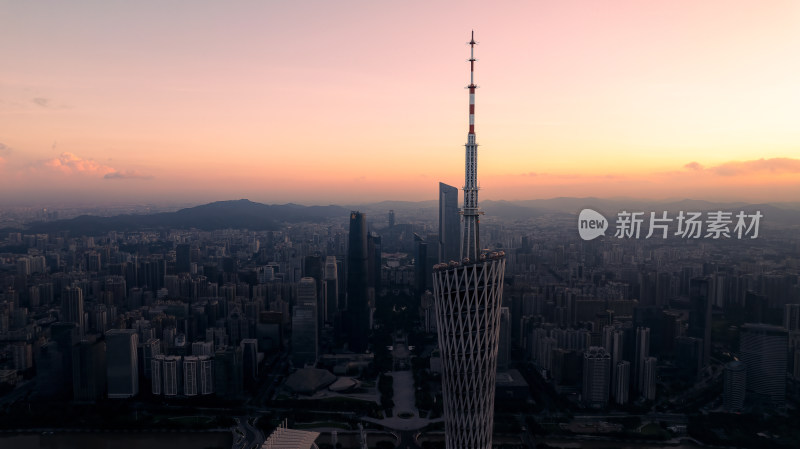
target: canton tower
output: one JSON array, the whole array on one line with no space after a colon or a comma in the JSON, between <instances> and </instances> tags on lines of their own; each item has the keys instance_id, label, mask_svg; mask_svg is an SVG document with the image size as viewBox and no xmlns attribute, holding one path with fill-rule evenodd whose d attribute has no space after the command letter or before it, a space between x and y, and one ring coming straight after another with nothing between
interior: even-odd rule
<instances>
[{"instance_id":1,"label":"canton tower","mask_svg":"<svg viewBox=\"0 0 800 449\"><path fill-rule=\"evenodd\" d=\"M469 128L465 150L465 173L461 261L437 264L433 269L435 303L439 344L442 361L442 378L446 449L492 449L493 418L502 290L505 261L503 252L481 253L479 239L479 217L482 213L478 207L477 148L474 126L474 103L476 86L474 82L474 31L470 43Z\"/></svg>"}]
</instances>

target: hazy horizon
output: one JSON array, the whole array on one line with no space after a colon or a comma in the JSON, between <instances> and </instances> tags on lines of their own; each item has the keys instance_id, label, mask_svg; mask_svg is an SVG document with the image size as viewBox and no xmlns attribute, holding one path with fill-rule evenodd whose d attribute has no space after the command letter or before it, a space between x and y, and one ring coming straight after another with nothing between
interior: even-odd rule
<instances>
[{"instance_id":1,"label":"hazy horizon","mask_svg":"<svg viewBox=\"0 0 800 449\"><path fill-rule=\"evenodd\" d=\"M469 47L465 44L474 28L476 41L476 127L482 200L596 196L699 197L716 201L792 201L800 197L800 130L797 126L800 37L796 30L800 4L788 1L731 5L723 1L646 3L617 0L608 2L511 3L503 5L448 3L241 3L193 2L191 8L148 1L131 4L4 1L0 41L6 43L0 85L0 202L200 202L234 198L319 204L396 199L418 200L435 196L438 182L462 186L468 111Z\"/></svg>"},{"instance_id":2,"label":"hazy horizon","mask_svg":"<svg viewBox=\"0 0 800 449\"><path fill-rule=\"evenodd\" d=\"M422 203L430 203L433 207L439 199L433 198L416 200L402 199L386 199L374 201L337 201L325 203L321 202L295 201L290 199L271 201L262 201L252 198L224 198L211 200L195 200L177 201L167 200L117 202L113 201L90 201L82 202L78 200L62 202L48 201L26 203L12 202L0 202L0 211L12 209L35 209L39 208L58 209L79 209L104 208L117 209L151 207L170 210L178 208L188 208L220 202L250 201L254 203L269 205L281 205L294 204L307 207L320 206L337 206L344 207L373 206L388 203L406 204L411 205ZM531 202L548 202L585 200L589 202L595 201L604 202L627 202L637 205L644 203L661 204L687 202L706 202L712 204L728 205L743 204L768 204L791 209L800 208L800 201L720 201L691 197L651 198L633 197L598 197L594 196L574 197L562 196L547 198L532 198L515 200L495 199L487 198L480 201L487 203L502 203L517 204ZM459 200L459 207L463 206Z\"/></svg>"}]
</instances>

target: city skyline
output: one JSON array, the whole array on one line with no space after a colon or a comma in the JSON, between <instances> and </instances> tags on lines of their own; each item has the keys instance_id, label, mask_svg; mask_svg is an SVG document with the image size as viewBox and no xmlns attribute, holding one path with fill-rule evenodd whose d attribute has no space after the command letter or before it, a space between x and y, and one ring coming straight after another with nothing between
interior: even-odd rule
<instances>
[{"instance_id":1,"label":"city skyline","mask_svg":"<svg viewBox=\"0 0 800 449\"><path fill-rule=\"evenodd\" d=\"M800 347L800 130L797 126L800 4L784 0L762 3L678 0L656 4L627 0L556 2L367 2L216 2L119 4L97 1L25 4L0 1L0 258L0 447L122 444L147 448L232 447L479 449L611 445L795 448L800 437Z\"/></svg>"},{"instance_id":2,"label":"city skyline","mask_svg":"<svg viewBox=\"0 0 800 449\"><path fill-rule=\"evenodd\" d=\"M334 6L325 3L216 5L202 1L189 8L143 3L135 5L61 4L34 5L5 2L0 36L5 44L0 99L0 183L5 201L34 202L82 199L95 202L200 201L246 198L269 203L325 204L332 202L433 199L438 181L458 185L462 167L456 164L464 117L454 113L465 106L462 86L453 86L466 30L478 29L488 65L478 84L491 100L481 105L481 149L488 154L481 177L487 200L514 200L568 196L694 198L721 201L788 201L800 195L800 135L794 120L800 97L795 78L800 37L795 31L800 9L795 3L746 4L673 2L651 6L619 1L598 6L586 3L548 5L515 3L499 9L483 5L379 5L357 2Z\"/></svg>"}]
</instances>

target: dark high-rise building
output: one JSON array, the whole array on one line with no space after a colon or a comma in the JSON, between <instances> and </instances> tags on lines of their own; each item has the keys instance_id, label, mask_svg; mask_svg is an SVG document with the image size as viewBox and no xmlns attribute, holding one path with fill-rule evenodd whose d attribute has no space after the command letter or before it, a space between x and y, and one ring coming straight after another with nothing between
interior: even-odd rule
<instances>
[{"instance_id":1,"label":"dark high-rise building","mask_svg":"<svg viewBox=\"0 0 800 449\"><path fill-rule=\"evenodd\" d=\"M763 323L766 321L769 304L768 298L764 295L758 294L752 291L747 291L745 295L745 314L747 322L756 323Z\"/></svg>"},{"instance_id":2,"label":"dark high-rise building","mask_svg":"<svg viewBox=\"0 0 800 449\"><path fill-rule=\"evenodd\" d=\"M788 337L787 331L782 327L764 324L756 324L748 323L741 328L740 339L740 360L746 365L746 385L747 395L752 401L776 407L781 407L785 406L786 386L786 376Z\"/></svg>"},{"instance_id":3,"label":"dark high-rise building","mask_svg":"<svg viewBox=\"0 0 800 449\"><path fill-rule=\"evenodd\" d=\"M152 257L147 260L139 262L139 274L136 275L140 286L145 286L149 290L156 291L164 286L164 278L166 274L166 261L162 258L154 258Z\"/></svg>"},{"instance_id":4,"label":"dark high-rise building","mask_svg":"<svg viewBox=\"0 0 800 449\"><path fill-rule=\"evenodd\" d=\"M202 395L206 395L214 393L214 381L213 377L214 367L214 360L209 356L199 356L199 374L198 378L199 392Z\"/></svg>"},{"instance_id":5,"label":"dark high-rise building","mask_svg":"<svg viewBox=\"0 0 800 449\"><path fill-rule=\"evenodd\" d=\"M741 411L744 406L746 387L746 365L741 361L734 361L726 364L724 372L724 389L723 396L725 409L729 411Z\"/></svg>"},{"instance_id":6,"label":"dark high-rise building","mask_svg":"<svg viewBox=\"0 0 800 449\"><path fill-rule=\"evenodd\" d=\"M642 377L640 391L641 397L649 401L653 401L656 396L657 359L654 357L646 357L643 364Z\"/></svg>"},{"instance_id":7,"label":"dark high-rise building","mask_svg":"<svg viewBox=\"0 0 800 449\"><path fill-rule=\"evenodd\" d=\"M250 389L255 388L258 378L258 346L257 339L243 339L240 344L242 352L243 380L245 387Z\"/></svg>"},{"instance_id":8,"label":"dark high-rise building","mask_svg":"<svg viewBox=\"0 0 800 449\"><path fill-rule=\"evenodd\" d=\"M313 278L301 278L298 288L297 304L292 309L292 360L296 368L302 368L306 365L315 365L318 353L318 342L317 311L316 307L317 303L316 292Z\"/></svg>"},{"instance_id":9,"label":"dark high-rise building","mask_svg":"<svg viewBox=\"0 0 800 449\"><path fill-rule=\"evenodd\" d=\"M633 308L633 323L635 327L646 327L650 329L650 353L661 354L664 350L672 342L666 342L663 336L665 332L664 327L664 312L661 306L638 306ZM636 371L636 367L633 367L633 371Z\"/></svg>"},{"instance_id":10,"label":"dark high-rise building","mask_svg":"<svg viewBox=\"0 0 800 449\"><path fill-rule=\"evenodd\" d=\"M98 341L95 336L89 336L80 341L78 345L73 346L72 356L73 360L72 366L73 370L72 376L73 380L73 396L75 401L82 402L95 402L102 399L106 391L106 345L104 341Z\"/></svg>"},{"instance_id":11,"label":"dark high-rise building","mask_svg":"<svg viewBox=\"0 0 800 449\"><path fill-rule=\"evenodd\" d=\"M630 362L624 360L620 360L613 369L614 374L612 382L612 387L613 395L617 404L625 404L629 401L630 379Z\"/></svg>"},{"instance_id":12,"label":"dark high-rise building","mask_svg":"<svg viewBox=\"0 0 800 449\"><path fill-rule=\"evenodd\" d=\"M610 340L610 350L606 351L611 355L611 364L612 394L616 395L618 391L624 393L624 398L616 398L618 403L627 403L630 389L630 362L625 361L627 371L625 379L626 384L624 389L620 389L618 376L621 374L618 371L623 361L625 332L619 329L614 329L611 334Z\"/></svg>"},{"instance_id":13,"label":"dark high-rise building","mask_svg":"<svg viewBox=\"0 0 800 449\"><path fill-rule=\"evenodd\" d=\"M150 379L152 374L152 362L153 358L161 353L161 341L157 338L150 338L141 346L141 363L140 372L146 379Z\"/></svg>"},{"instance_id":14,"label":"dark high-rise building","mask_svg":"<svg viewBox=\"0 0 800 449\"><path fill-rule=\"evenodd\" d=\"M415 270L414 275L415 291L418 296L422 295L427 290L432 290L432 277L430 274L433 266L428 264L429 260L428 253L431 249L425 240L415 233L414 236L414 264Z\"/></svg>"},{"instance_id":15,"label":"dark high-rise building","mask_svg":"<svg viewBox=\"0 0 800 449\"><path fill-rule=\"evenodd\" d=\"M217 349L214 358L214 392L219 396L225 398L233 399L237 398L241 395L243 386L243 353L241 347L224 346Z\"/></svg>"},{"instance_id":16,"label":"dark high-rise building","mask_svg":"<svg viewBox=\"0 0 800 449\"><path fill-rule=\"evenodd\" d=\"M198 383L199 373L199 358L196 356L185 356L182 360L181 368L182 374L183 393L186 397L195 396L199 393Z\"/></svg>"},{"instance_id":17,"label":"dark high-rise building","mask_svg":"<svg viewBox=\"0 0 800 449\"><path fill-rule=\"evenodd\" d=\"M604 348L597 346L592 346L584 353L583 366L583 378L582 401L587 407L596 408L602 408L606 406L608 402L609 396L611 365L611 358Z\"/></svg>"},{"instance_id":18,"label":"dark high-rise building","mask_svg":"<svg viewBox=\"0 0 800 449\"><path fill-rule=\"evenodd\" d=\"M703 340L692 337L675 337L675 363L677 368L676 373L677 377L684 381L695 381L702 368L702 348Z\"/></svg>"},{"instance_id":19,"label":"dark high-rise building","mask_svg":"<svg viewBox=\"0 0 800 449\"><path fill-rule=\"evenodd\" d=\"M176 247L176 273L187 273L191 272L190 244L178 244Z\"/></svg>"},{"instance_id":20,"label":"dark high-rise building","mask_svg":"<svg viewBox=\"0 0 800 449\"><path fill-rule=\"evenodd\" d=\"M138 336L135 329L112 329L105 333L107 354L106 358L107 364L108 398L129 398L137 395L139 386L138 375L138 358L137 354Z\"/></svg>"},{"instance_id":21,"label":"dark high-rise building","mask_svg":"<svg viewBox=\"0 0 800 449\"><path fill-rule=\"evenodd\" d=\"M152 374L151 379L151 386L153 395L176 396L182 389L183 379L180 373L182 366L181 357L175 356L167 356L158 354L152 360L151 370Z\"/></svg>"},{"instance_id":22,"label":"dark high-rise building","mask_svg":"<svg viewBox=\"0 0 800 449\"><path fill-rule=\"evenodd\" d=\"M636 339L634 359L635 378L636 386L636 391L640 393L644 393L646 380L645 371L645 363L649 357L650 339L650 329L645 327L640 327L636 329Z\"/></svg>"},{"instance_id":23,"label":"dark high-rise building","mask_svg":"<svg viewBox=\"0 0 800 449\"><path fill-rule=\"evenodd\" d=\"M369 296L368 292L369 284L367 229L366 215L357 211L352 211L350 217L349 240L347 266L347 332L349 336L349 348L355 352L364 352L368 345L369 323Z\"/></svg>"},{"instance_id":24,"label":"dark high-rise building","mask_svg":"<svg viewBox=\"0 0 800 449\"><path fill-rule=\"evenodd\" d=\"M84 335L86 330L84 319L84 306L83 293L81 288L77 286L72 286L68 287L65 287L62 293L62 305L61 309L62 315L62 320L65 322L75 323L78 327L79 335Z\"/></svg>"},{"instance_id":25,"label":"dark high-rise building","mask_svg":"<svg viewBox=\"0 0 800 449\"><path fill-rule=\"evenodd\" d=\"M68 399L73 391L72 371L73 361L73 346L80 340L77 324L65 322L55 322L50 327L50 342L42 347L40 359L37 363L37 377L42 381L38 383L37 394L48 398L52 397L64 399Z\"/></svg>"},{"instance_id":26,"label":"dark high-rise building","mask_svg":"<svg viewBox=\"0 0 800 449\"><path fill-rule=\"evenodd\" d=\"M787 331L791 332L795 332L800 330L800 304L786 304L784 307L783 326Z\"/></svg>"},{"instance_id":27,"label":"dark high-rise building","mask_svg":"<svg viewBox=\"0 0 800 449\"><path fill-rule=\"evenodd\" d=\"M460 217L458 209L458 188L439 182L439 209L438 260L440 263L460 259Z\"/></svg>"},{"instance_id":28,"label":"dark high-rise building","mask_svg":"<svg viewBox=\"0 0 800 449\"><path fill-rule=\"evenodd\" d=\"M711 328L712 306L710 294L710 286L711 280L707 277L699 277L691 279L689 296L690 304L690 310L688 336L700 339L702 339L702 366L706 367L709 363L711 346Z\"/></svg>"},{"instance_id":29,"label":"dark high-rise building","mask_svg":"<svg viewBox=\"0 0 800 449\"><path fill-rule=\"evenodd\" d=\"M339 285L337 263L335 256L327 256L325 262L323 280L325 286L324 291L325 295L324 302L324 308L325 320L329 323L333 323L339 310L339 306L338 302L339 296Z\"/></svg>"},{"instance_id":30,"label":"dark high-rise building","mask_svg":"<svg viewBox=\"0 0 800 449\"><path fill-rule=\"evenodd\" d=\"M369 232L367 240L368 246L368 287L376 291L379 289L381 280L381 263L382 241L381 236L373 232ZM374 307L374 304L370 304L370 307Z\"/></svg>"},{"instance_id":31,"label":"dark high-rise building","mask_svg":"<svg viewBox=\"0 0 800 449\"><path fill-rule=\"evenodd\" d=\"M303 267L303 277L309 277L314 279L315 283L317 304L316 308L318 317L318 327L320 332L321 332L325 319L324 313L325 313L324 301L325 301L323 278L323 260L320 253L316 253L305 257Z\"/></svg>"},{"instance_id":32,"label":"dark high-rise building","mask_svg":"<svg viewBox=\"0 0 800 449\"><path fill-rule=\"evenodd\" d=\"M500 329L498 345L497 372L504 372L509 369L511 340L510 323L510 309L507 307L500 307Z\"/></svg>"},{"instance_id":33,"label":"dark high-rise building","mask_svg":"<svg viewBox=\"0 0 800 449\"><path fill-rule=\"evenodd\" d=\"M475 38L470 41L471 48L469 93L470 97L468 138L465 147L464 222L461 257L455 262L437 264L433 271L438 338L442 362L442 389L444 405L445 443L447 448L491 449L492 441L498 346L500 327L500 312L505 266L505 255L502 251L482 255L479 239L479 217L482 213L478 206L477 145L474 124L474 109L475 87L473 76Z\"/></svg>"}]
</instances>

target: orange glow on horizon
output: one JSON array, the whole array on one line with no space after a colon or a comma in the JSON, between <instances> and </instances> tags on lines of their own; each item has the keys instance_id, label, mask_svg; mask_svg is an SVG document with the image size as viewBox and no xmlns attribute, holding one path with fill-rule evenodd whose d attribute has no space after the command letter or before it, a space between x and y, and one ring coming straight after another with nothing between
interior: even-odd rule
<instances>
[{"instance_id":1,"label":"orange glow on horizon","mask_svg":"<svg viewBox=\"0 0 800 449\"><path fill-rule=\"evenodd\" d=\"M438 181L461 187L467 124L468 30L476 29L476 121L481 199L512 200L573 196L707 199L737 201L796 201L800 196L800 88L795 79L800 70L800 5L792 0L731 5L728 1L647 3L614 0L607 2L512 2L499 8L477 2L467 9L454 4L349 2L345 5L312 1L313 7L271 2L229 5L199 0L190 8L153 2L96 6L11 3L0 31L0 41L25 44L6 46L0 90L0 203L62 201L74 197L95 201L212 200L242 198L271 203L350 204L363 201L435 199Z\"/></svg>"}]
</instances>

